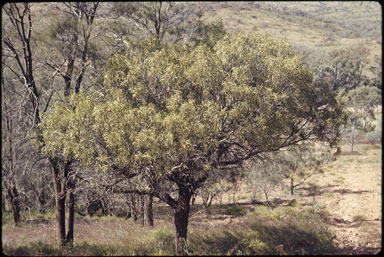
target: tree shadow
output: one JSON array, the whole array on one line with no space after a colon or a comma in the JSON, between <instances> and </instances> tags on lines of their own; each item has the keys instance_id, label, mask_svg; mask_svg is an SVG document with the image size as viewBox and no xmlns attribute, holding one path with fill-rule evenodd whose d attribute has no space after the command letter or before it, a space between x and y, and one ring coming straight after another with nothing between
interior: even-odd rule
<instances>
[{"instance_id":1,"label":"tree shadow","mask_svg":"<svg viewBox=\"0 0 384 257\"><path fill-rule=\"evenodd\" d=\"M353 191L349 189L339 189L337 190L329 191L332 193L348 194L359 194L372 192L368 190L363 190Z\"/></svg>"}]
</instances>

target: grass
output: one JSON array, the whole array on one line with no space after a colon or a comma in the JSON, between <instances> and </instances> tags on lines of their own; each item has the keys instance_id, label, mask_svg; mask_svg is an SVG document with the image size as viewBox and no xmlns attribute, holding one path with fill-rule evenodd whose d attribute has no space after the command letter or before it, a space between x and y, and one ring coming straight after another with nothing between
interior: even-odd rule
<instances>
[{"instance_id":1,"label":"grass","mask_svg":"<svg viewBox=\"0 0 384 257\"><path fill-rule=\"evenodd\" d=\"M322 194L323 196L327 198L330 198L335 197L333 196L335 195L330 192L326 192Z\"/></svg>"},{"instance_id":2,"label":"grass","mask_svg":"<svg viewBox=\"0 0 384 257\"><path fill-rule=\"evenodd\" d=\"M208 225L190 226L189 233L189 248L192 255L264 254L305 254L334 253L338 251L334 245L332 237L323 222L321 216L312 213L308 210L304 209L297 210L291 207L276 207L273 212L267 207L259 206L250 214L246 215L243 206L237 205L228 206L225 211L231 213L235 216L241 216L236 224L223 225L220 223ZM26 224L15 229L11 227L4 229L3 248L4 253L8 255L27 256L75 256L156 255L175 255L174 238L174 228L171 220L165 221L157 221L154 228L143 227L129 219L125 220L120 218L106 217L104 218L93 218L88 222L77 220L75 235L75 243L73 248L59 249L55 247L53 223L48 226ZM41 235L46 233L52 237L41 237L32 235L31 231Z\"/></svg>"},{"instance_id":3,"label":"grass","mask_svg":"<svg viewBox=\"0 0 384 257\"><path fill-rule=\"evenodd\" d=\"M243 222L239 223L234 226L217 227L213 228L208 231L194 231L190 237L190 244L194 254L201 255L277 255L310 254L319 254L334 253L338 251L333 243L332 236L322 222L320 216L311 213L309 209L298 211L290 207L278 207L272 212L268 207L260 206L251 214L246 217Z\"/></svg>"}]
</instances>

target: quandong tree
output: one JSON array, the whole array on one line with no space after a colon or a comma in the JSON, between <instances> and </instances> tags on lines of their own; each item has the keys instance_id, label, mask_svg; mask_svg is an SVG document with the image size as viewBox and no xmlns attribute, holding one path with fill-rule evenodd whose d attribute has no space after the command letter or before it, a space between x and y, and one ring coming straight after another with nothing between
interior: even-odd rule
<instances>
[{"instance_id":1,"label":"quandong tree","mask_svg":"<svg viewBox=\"0 0 384 257\"><path fill-rule=\"evenodd\" d=\"M202 45L194 46L186 41L178 46L152 39L129 44L126 51L113 57L106 67L104 92L90 92L73 95L69 103L59 104L43 119L42 127L45 144L44 150L50 155L60 151L64 155L78 160L85 165L94 165L99 170L116 174L130 180L130 191L157 197L173 208L176 233L176 247L178 255L187 253L187 231L191 197L209 176L212 169L230 169L240 167L243 162L262 153L275 151L308 140L318 140L328 142L330 146L336 147L340 136L339 127L345 121L344 103L341 97L328 88L317 88L312 82L312 74L288 44L281 40L272 39L267 35L237 33L227 35L212 47Z\"/></svg>"}]
</instances>

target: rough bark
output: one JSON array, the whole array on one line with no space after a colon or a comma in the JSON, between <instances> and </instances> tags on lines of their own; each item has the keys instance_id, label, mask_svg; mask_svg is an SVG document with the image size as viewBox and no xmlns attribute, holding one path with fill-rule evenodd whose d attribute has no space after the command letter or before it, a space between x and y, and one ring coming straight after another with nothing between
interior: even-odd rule
<instances>
[{"instance_id":1,"label":"rough bark","mask_svg":"<svg viewBox=\"0 0 384 257\"><path fill-rule=\"evenodd\" d=\"M148 195L146 196L145 197L145 225L152 226L154 226L153 217L153 211L152 207L153 201L153 197L152 195Z\"/></svg>"},{"instance_id":2,"label":"rough bark","mask_svg":"<svg viewBox=\"0 0 384 257\"><path fill-rule=\"evenodd\" d=\"M290 183L291 195L294 195L294 186L295 188L294 183L294 179L292 178L290 178Z\"/></svg>"},{"instance_id":3,"label":"rough bark","mask_svg":"<svg viewBox=\"0 0 384 257\"><path fill-rule=\"evenodd\" d=\"M12 209L13 218L15 223L15 225L19 225L20 221L20 207L18 193L17 189L15 186L11 186L8 190L8 197L9 195L10 202Z\"/></svg>"},{"instance_id":4,"label":"rough bark","mask_svg":"<svg viewBox=\"0 0 384 257\"><path fill-rule=\"evenodd\" d=\"M66 193L65 202L65 217L66 237L66 243L70 245L73 245L74 237L74 198L73 190L74 188L73 181L70 180Z\"/></svg>"},{"instance_id":5,"label":"rough bark","mask_svg":"<svg viewBox=\"0 0 384 257\"><path fill-rule=\"evenodd\" d=\"M143 227L145 224L145 199L144 195L140 195L138 198L139 204L139 212L140 222L142 225Z\"/></svg>"},{"instance_id":6,"label":"rough bark","mask_svg":"<svg viewBox=\"0 0 384 257\"><path fill-rule=\"evenodd\" d=\"M63 247L66 243L65 224L65 194L62 193L62 186L60 182L59 171L59 165L56 159L50 159L50 160L52 175L54 181L55 203L56 209L55 207L56 215L56 223L57 229L56 233L57 237L56 236L57 241L57 245L59 248Z\"/></svg>"},{"instance_id":7,"label":"rough bark","mask_svg":"<svg viewBox=\"0 0 384 257\"><path fill-rule=\"evenodd\" d=\"M188 188L181 187L179 190L178 204L174 210L174 217L176 232L176 253L179 255L188 255L187 235L188 223L190 208L190 200L192 195Z\"/></svg>"},{"instance_id":8,"label":"rough bark","mask_svg":"<svg viewBox=\"0 0 384 257\"><path fill-rule=\"evenodd\" d=\"M134 194L130 194L131 209L132 211L133 220L136 222L138 218L138 214L136 201L135 197L136 198Z\"/></svg>"}]
</instances>

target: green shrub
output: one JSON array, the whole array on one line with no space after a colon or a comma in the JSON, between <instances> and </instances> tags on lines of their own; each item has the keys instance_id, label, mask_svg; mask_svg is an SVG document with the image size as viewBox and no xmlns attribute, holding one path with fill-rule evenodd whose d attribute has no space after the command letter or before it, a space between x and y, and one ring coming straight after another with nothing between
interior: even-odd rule
<instances>
[{"instance_id":1,"label":"green shrub","mask_svg":"<svg viewBox=\"0 0 384 257\"><path fill-rule=\"evenodd\" d=\"M363 221L367 219L364 215L356 215L352 217L353 222L359 222Z\"/></svg>"},{"instance_id":2,"label":"green shrub","mask_svg":"<svg viewBox=\"0 0 384 257\"><path fill-rule=\"evenodd\" d=\"M239 216L243 216L247 214L247 212L245 208L245 207L238 205L233 205L231 206L230 206L226 209L225 214L234 216L238 217Z\"/></svg>"}]
</instances>

